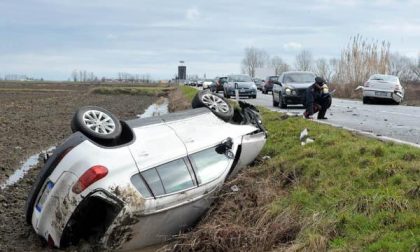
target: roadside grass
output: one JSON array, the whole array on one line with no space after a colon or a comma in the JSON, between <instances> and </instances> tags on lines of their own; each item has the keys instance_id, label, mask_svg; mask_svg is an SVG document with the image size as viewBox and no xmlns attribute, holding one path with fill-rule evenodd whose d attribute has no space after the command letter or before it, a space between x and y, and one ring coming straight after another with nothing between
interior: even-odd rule
<instances>
[{"instance_id":1,"label":"roadside grass","mask_svg":"<svg viewBox=\"0 0 420 252\"><path fill-rule=\"evenodd\" d=\"M170 92L168 96L169 102L169 106L168 108L170 112L172 112L184 110L191 109L191 102L195 95L198 91L197 89L187 86L177 86L174 90Z\"/></svg>"},{"instance_id":2,"label":"roadside grass","mask_svg":"<svg viewBox=\"0 0 420 252\"><path fill-rule=\"evenodd\" d=\"M372 139L363 137L351 132L296 117L291 117L261 108L261 115L269 135L267 142L260 156L253 165L244 169L239 175L226 183L209 212L192 231L179 236L170 249L177 251L245 251L263 251L275 249L281 251L420 251L420 149L393 143L385 143ZM305 128L309 129L309 135L315 142L302 146L299 139L300 132ZM230 189L233 185L240 189L236 193Z\"/></svg>"},{"instance_id":3,"label":"roadside grass","mask_svg":"<svg viewBox=\"0 0 420 252\"><path fill-rule=\"evenodd\" d=\"M149 86L113 86L109 87L98 87L92 88L90 92L95 94L114 95L120 94L131 95L145 95L160 96L165 95L169 92L173 90L175 88L170 87L158 86L153 87Z\"/></svg>"},{"instance_id":4,"label":"roadside grass","mask_svg":"<svg viewBox=\"0 0 420 252\"><path fill-rule=\"evenodd\" d=\"M286 184L284 188L288 191L288 196L278 198L271 203L270 210L273 215L277 215L287 209L292 208L298 212L301 220L301 229L294 242L306 248L319 246L342 251L352 250L383 251L414 251L420 249L420 177L420 149L408 146L381 142L359 136L344 130L298 118L287 118L277 113L263 110L262 117L270 135L262 154L272 156L270 161L252 169L272 169L272 176ZM305 128L309 129L309 135L315 139L314 143L302 146L299 141L299 133Z\"/></svg>"},{"instance_id":5,"label":"roadside grass","mask_svg":"<svg viewBox=\"0 0 420 252\"><path fill-rule=\"evenodd\" d=\"M179 86L179 88L182 92L185 97L185 99L186 99L190 102L191 102L196 94L199 90L198 90L195 88L183 85L181 86Z\"/></svg>"}]
</instances>

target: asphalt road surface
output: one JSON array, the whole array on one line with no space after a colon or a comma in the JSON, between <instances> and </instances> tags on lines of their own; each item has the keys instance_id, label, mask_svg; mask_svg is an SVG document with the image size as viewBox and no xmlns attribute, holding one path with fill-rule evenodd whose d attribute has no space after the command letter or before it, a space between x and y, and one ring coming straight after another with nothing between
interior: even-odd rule
<instances>
[{"instance_id":1,"label":"asphalt road surface","mask_svg":"<svg viewBox=\"0 0 420 252\"><path fill-rule=\"evenodd\" d=\"M333 98L332 106L327 112L328 119L323 121L332 124L371 133L378 136L383 136L409 142L416 144L420 144L420 107L397 105L375 105L371 104L367 105L363 104L360 100L350 100ZM304 110L303 106L290 106L286 109L281 109L272 105L272 97L271 93L266 95L259 92L256 99L243 99L255 105L264 106L270 109L284 112L295 113L302 116Z\"/></svg>"}]
</instances>

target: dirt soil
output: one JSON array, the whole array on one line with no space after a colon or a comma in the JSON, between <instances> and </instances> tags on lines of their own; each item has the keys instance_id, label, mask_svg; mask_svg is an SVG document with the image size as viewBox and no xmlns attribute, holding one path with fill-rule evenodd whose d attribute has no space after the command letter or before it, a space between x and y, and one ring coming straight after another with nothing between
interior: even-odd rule
<instances>
[{"instance_id":1,"label":"dirt soil","mask_svg":"<svg viewBox=\"0 0 420 252\"><path fill-rule=\"evenodd\" d=\"M104 107L122 119L134 118L136 114L141 114L149 105L156 101L158 97L148 96L114 95L99 95L88 92L93 86L85 85L53 84L10 84L0 83L0 184L4 183L7 178L30 156L40 152L51 146L55 146L65 139L71 134L70 121L77 108L81 106L92 105ZM17 183L0 190L0 251L47 251L47 248L36 235L31 226L25 222L24 207L27 196L43 162L33 168ZM67 250L81 251L81 248L71 248Z\"/></svg>"}]
</instances>

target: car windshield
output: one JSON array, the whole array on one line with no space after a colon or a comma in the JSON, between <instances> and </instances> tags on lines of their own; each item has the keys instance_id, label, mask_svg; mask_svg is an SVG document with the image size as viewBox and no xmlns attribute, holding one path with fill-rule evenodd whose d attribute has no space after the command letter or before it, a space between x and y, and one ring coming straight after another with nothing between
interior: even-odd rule
<instances>
[{"instance_id":1,"label":"car windshield","mask_svg":"<svg viewBox=\"0 0 420 252\"><path fill-rule=\"evenodd\" d=\"M247 75L231 75L233 76L229 76L229 80L233 82L252 82L251 78Z\"/></svg>"},{"instance_id":2,"label":"car windshield","mask_svg":"<svg viewBox=\"0 0 420 252\"><path fill-rule=\"evenodd\" d=\"M269 79L271 81L277 81L279 77L280 76L270 76Z\"/></svg>"},{"instance_id":3,"label":"car windshield","mask_svg":"<svg viewBox=\"0 0 420 252\"><path fill-rule=\"evenodd\" d=\"M221 77L219 80L223 82L226 81L227 81L227 77Z\"/></svg>"},{"instance_id":4,"label":"car windshield","mask_svg":"<svg viewBox=\"0 0 420 252\"><path fill-rule=\"evenodd\" d=\"M308 73L291 73L285 75L284 80L285 83L309 83L314 82L315 78L316 77L312 74Z\"/></svg>"},{"instance_id":5,"label":"car windshield","mask_svg":"<svg viewBox=\"0 0 420 252\"><path fill-rule=\"evenodd\" d=\"M398 82L398 78L396 76L388 75L384 75L374 74L376 75L372 75L369 80L377 80L381 81L397 83Z\"/></svg>"}]
</instances>

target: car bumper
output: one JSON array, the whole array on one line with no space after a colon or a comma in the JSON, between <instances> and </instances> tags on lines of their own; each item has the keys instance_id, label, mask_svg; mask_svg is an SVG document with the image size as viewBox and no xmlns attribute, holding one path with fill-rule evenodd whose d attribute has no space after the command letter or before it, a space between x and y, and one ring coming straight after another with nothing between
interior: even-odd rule
<instances>
[{"instance_id":1,"label":"car bumper","mask_svg":"<svg viewBox=\"0 0 420 252\"><path fill-rule=\"evenodd\" d=\"M255 89L245 89L243 90L239 89L238 92L239 90L239 95L242 96L256 96L257 94L257 90ZM234 89L229 89L226 91L228 95L235 96L236 94Z\"/></svg>"},{"instance_id":2,"label":"car bumper","mask_svg":"<svg viewBox=\"0 0 420 252\"><path fill-rule=\"evenodd\" d=\"M378 90L368 89L364 89L363 92L363 97L378 98L383 99L387 99L392 100L399 103L403 100L403 95L401 92L393 91Z\"/></svg>"},{"instance_id":3,"label":"car bumper","mask_svg":"<svg viewBox=\"0 0 420 252\"><path fill-rule=\"evenodd\" d=\"M283 94L282 99L284 102L284 103L289 104L303 104L304 102L304 98L303 96L291 95L284 95Z\"/></svg>"},{"instance_id":4,"label":"car bumper","mask_svg":"<svg viewBox=\"0 0 420 252\"><path fill-rule=\"evenodd\" d=\"M62 234L67 222L75 208L76 204L70 204L70 202L77 202L71 190L72 186L76 183L77 177L73 174L69 172L64 172L60 177L48 194L41 208L36 204L33 210L32 219L32 225L35 231L46 240L52 240L55 246L59 247ZM45 193L45 189L40 192L41 194Z\"/></svg>"}]
</instances>

